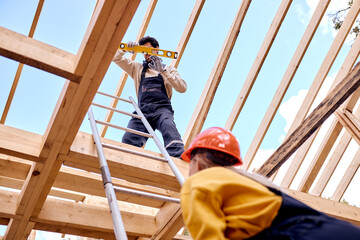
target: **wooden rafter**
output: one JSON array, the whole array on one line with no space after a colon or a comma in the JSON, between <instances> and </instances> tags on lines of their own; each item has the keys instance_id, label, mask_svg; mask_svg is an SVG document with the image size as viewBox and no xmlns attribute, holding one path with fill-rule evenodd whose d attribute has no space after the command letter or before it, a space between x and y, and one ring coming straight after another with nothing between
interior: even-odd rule
<instances>
[{"instance_id":1,"label":"wooden rafter","mask_svg":"<svg viewBox=\"0 0 360 240\"><path fill-rule=\"evenodd\" d=\"M184 52L188 42L192 34L194 28L202 9L205 2L205 0L197 0L191 13L187 24L177 47L176 52L178 52L178 56L177 59L173 59L170 64L176 68L177 68L179 64Z\"/></svg>"},{"instance_id":2,"label":"wooden rafter","mask_svg":"<svg viewBox=\"0 0 360 240\"><path fill-rule=\"evenodd\" d=\"M328 6L330 2L329 0L323 0L319 1L318 5L300 42L294 54L275 94L255 135L244 157L244 164L243 168L248 169L256 154L275 115L295 74L304 56L313 37Z\"/></svg>"},{"instance_id":3,"label":"wooden rafter","mask_svg":"<svg viewBox=\"0 0 360 240\"><path fill-rule=\"evenodd\" d=\"M185 149L189 146L194 137L200 133L211 105L211 103L214 97L229 58L236 41L238 35L240 31L241 26L251 2L251 0L244 0L241 4L232 24L218 56L208 80L203 90L202 94L200 98L193 114L188 125L185 133L183 138L185 142Z\"/></svg>"},{"instance_id":4,"label":"wooden rafter","mask_svg":"<svg viewBox=\"0 0 360 240\"><path fill-rule=\"evenodd\" d=\"M354 140L355 139L358 144L360 144L360 123L359 121L349 110L345 109L340 109L336 111L335 114L339 121L345 128Z\"/></svg>"},{"instance_id":5,"label":"wooden rafter","mask_svg":"<svg viewBox=\"0 0 360 240\"><path fill-rule=\"evenodd\" d=\"M37 68L70 80L76 83L80 82L80 76L73 74L75 55L70 53L46 44L32 38L20 34L0 26L0 55L30 66Z\"/></svg>"},{"instance_id":6,"label":"wooden rafter","mask_svg":"<svg viewBox=\"0 0 360 240\"><path fill-rule=\"evenodd\" d=\"M102 180L100 175L84 171L63 166L59 172L52 187L58 189L49 194L53 196L67 195L73 199L83 199L86 195L90 195L104 197L104 192ZM21 190L27 175L31 167L31 162L21 162L15 161L11 158L7 159L0 156L1 161L0 164L0 176L4 177L1 181L0 185L6 187L13 186L13 188ZM179 198L179 194L171 191L158 188L154 188L149 186L140 185L117 179L113 179L114 185L121 187L148 192L170 197L175 197ZM117 192L117 200L122 201L139 204L145 206L159 208L164 204L164 201L126 194L125 193ZM65 191L64 193L60 194L60 189ZM73 195L68 192L79 193Z\"/></svg>"},{"instance_id":7,"label":"wooden rafter","mask_svg":"<svg viewBox=\"0 0 360 240\"><path fill-rule=\"evenodd\" d=\"M332 155L327 163L314 188L311 192L313 195L320 196L324 190L332 174L335 170L341 158L345 152L353 136L355 137L359 135L356 122L355 117L351 116L349 120L349 114L347 114L347 111L338 111L334 113L337 118L337 120L349 131L345 131L341 138ZM360 109L357 109L355 113L356 116L360 116Z\"/></svg>"},{"instance_id":8,"label":"wooden rafter","mask_svg":"<svg viewBox=\"0 0 360 240\"><path fill-rule=\"evenodd\" d=\"M278 170L281 166L321 125L354 91L360 86L360 64L358 63L350 73L339 83L302 123L280 146L261 167L257 172L261 174L269 177Z\"/></svg>"},{"instance_id":9,"label":"wooden rafter","mask_svg":"<svg viewBox=\"0 0 360 240\"><path fill-rule=\"evenodd\" d=\"M251 68L249 73L239 94L225 126L226 129L232 130L241 111L249 95L253 85L255 82L265 60L268 54L280 28L285 17L292 2L292 0L283 0L281 3L279 8L275 16L266 36Z\"/></svg>"},{"instance_id":10,"label":"wooden rafter","mask_svg":"<svg viewBox=\"0 0 360 240\"><path fill-rule=\"evenodd\" d=\"M34 229L47 230L45 226L53 227L57 226L66 233L75 234L82 236L99 237L104 234L113 238L113 228L110 213L108 207L94 206L87 204L79 203L49 198L44 204L41 213L36 217L32 217L31 219L34 223ZM121 209L124 220L124 224L129 235L140 235L151 236L156 228L155 220L154 216L147 216L126 211L125 209ZM5 218L11 218L15 219L19 217L15 212L16 200L18 197L18 193L3 191L0 194L1 203L0 210L1 214L0 217ZM144 224L139 225L138 222L143 222ZM38 224L43 227L37 228Z\"/></svg>"},{"instance_id":11,"label":"wooden rafter","mask_svg":"<svg viewBox=\"0 0 360 240\"><path fill-rule=\"evenodd\" d=\"M21 75L22 70L24 65L21 63L19 63L14 79L7 101L4 108L2 116L0 122L0 124L4 124L14 95ZM40 0L38 4L37 10L36 10L31 27L29 32L28 37L32 38L34 34L40 15L44 2L44 0Z\"/></svg>"},{"instance_id":12,"label":"wooden rafter","mask_svg":"<svg viewBox=\"0 0 360 240\"><path fill-rule=\"evenodd\" d=\"M360 165L360 150L358 150L355 155L353 159L349 165L339 184L338 185L333 194L331 197L332 200L336 201L340 201L351 182L351 181L355 175Z\"/></svg>"},{"instance_id":13,"label":"wooden rafter","mask_svg":"<svg viewBox=\"0 0 360 240\"><path fill-rule=\"evenodd\" d=\"M329 153L331 149L338 137L343 127L336 118L334 119L328 130L327 134L322 141L320 146L317 151L315 156L311 162L309 167L301 181L299 185L298 190L304 192L308 192L315 179L319 172ZM359 98L360 92L358 88L357 90L350 98L345 104L346 108L352 109L355 103Z\"/></svg>"},{"instance_id":14,"label":"wooden rafter","mask_svg":"<svg viewBox=\"0 0 360 240\"><path fill-rule=\"evenodd\" d=\"M306 156L308 152L320 129L318 129L305 143L305 144L300 147L290 165L281 184L282 187L289 188L290 185L295 177L295 176ZM349 52L345 60L334 81L330 90L342 79L344 78L354 65L359 55L360 51L360 38L356 38L356 39ZM329 134L336 133L332 135L334 137L340 133L341 127L334 123L333 123L331 128ZM344 105L352 109L354 104L358 99L355 93L355 97L354 94ZM306 175L303 179L307 179ZM315 177L317 174L313 173ZM336 130L334 133L335 128Z\"/></svg>"},{"instance_id":15,"label":"wooden rafter","mask_svg":"<svg viewBox=\"0 0 360 240\"><path fill-rule=\"evenodd\" d=\"M332 65L336 58L354 23L360 11L360 1L355 1L348 13L328 52L323 62L320 67L318 72L308 91L306 96L288 132L287 136L289 136L293 131L303 120L306 116L320 88L327 75L330 70Z\"/></svg>"}]
</instances>

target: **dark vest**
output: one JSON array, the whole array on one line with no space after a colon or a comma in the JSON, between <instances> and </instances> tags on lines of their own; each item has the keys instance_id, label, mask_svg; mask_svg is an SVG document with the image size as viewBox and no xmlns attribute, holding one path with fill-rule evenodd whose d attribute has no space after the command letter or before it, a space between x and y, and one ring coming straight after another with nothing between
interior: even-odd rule
<instances>
[{"instance_id":1,"label":"dark vest","mask_svg":"<svg viewBox=\"0 0 360 240\"><path fill-rule=\"evenodd\" d=\"M169 108L172 112L171 102L167 94L163 79L160 74L154 77L145 77L145 74L148 68L148 63L144 60L143 67L139 88L138 95L138 104L140 108L144 114L150 114L156 112L160 108Z\"/></svg>"}]
</instances>

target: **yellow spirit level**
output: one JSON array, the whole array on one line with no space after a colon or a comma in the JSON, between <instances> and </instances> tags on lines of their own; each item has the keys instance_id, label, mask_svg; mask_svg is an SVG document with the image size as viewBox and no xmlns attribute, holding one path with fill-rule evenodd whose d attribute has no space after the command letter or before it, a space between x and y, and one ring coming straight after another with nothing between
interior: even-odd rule
<instances>
[{"instance_id":1,"label":"yellow spirit level","mask_svg":"<svg viewBox=\"0 0 360 240\"><path fill-rule=\"evenodd\" d=\"M153 55L170 58L175 59L177 58L178 54L177 52L169 51L161 49L149 47L140 46L128 47L126 43L121 43L119 48L125 51L132 51L140 53L146 53L149 55Z\"/></svg>"}]
</instances>

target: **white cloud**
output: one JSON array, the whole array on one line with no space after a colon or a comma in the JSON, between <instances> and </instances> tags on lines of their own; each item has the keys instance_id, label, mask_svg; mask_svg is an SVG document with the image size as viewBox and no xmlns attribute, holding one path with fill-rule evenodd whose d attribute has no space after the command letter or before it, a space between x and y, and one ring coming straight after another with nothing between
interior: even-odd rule
<instances>
[{"instance_id":1,"label":"white cloud","mask_svg":"<svg viewBox=\"0 0 360 240\"><path fill-rule=\"evenodd\" d=\"M304 99L308 91L306 90L299 90L298 95L290 97L289 100L281 104L279 108L279 112L281 116L285 119L286 123L284 130L286 134L287 133Z\"/></svg>"}]
</instances>

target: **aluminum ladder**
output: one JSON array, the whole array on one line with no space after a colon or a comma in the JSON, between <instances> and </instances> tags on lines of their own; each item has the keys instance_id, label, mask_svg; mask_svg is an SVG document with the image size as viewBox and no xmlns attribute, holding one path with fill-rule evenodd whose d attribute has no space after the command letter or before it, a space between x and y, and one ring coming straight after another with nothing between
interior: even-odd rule
<instances>
[{"instance_id":1,"label":"aluminum ladder","mask_svg":"<svg viewBox=\"0 0 360 240\"><path fill-rule=\"evenodd\" d=\"M146 128L149 133L140 132L135 130L111 124L107 122L96 120L95 119L91 106L88 111L88 116L93 136L97 151L103 183L111 214L113 223L115 236L117 240L127 240L127 236L118 206L115 191L123 192L124 193L166 201L180 203L179 199L156 194L115 186L112 183L110 172L104 153L103 148L107 148L135 154L151 158L162 161L168 162L170 167L181 186L185 180L185 179L182 175L150 125L138 106L134 99L130 96L128 100L102 92L96 92L99 94L132 104L137 114L129 113L120 110L95 103L92 103L93 106L99 107L133 117L141 119ZM118 129L145 136L154 140L157 146L164 157L160 157L149 154L143 153L128 149L104 143L102 143L96 124L101 124Z\"/></svg>"}]
</instances>

